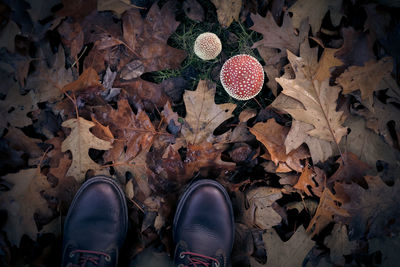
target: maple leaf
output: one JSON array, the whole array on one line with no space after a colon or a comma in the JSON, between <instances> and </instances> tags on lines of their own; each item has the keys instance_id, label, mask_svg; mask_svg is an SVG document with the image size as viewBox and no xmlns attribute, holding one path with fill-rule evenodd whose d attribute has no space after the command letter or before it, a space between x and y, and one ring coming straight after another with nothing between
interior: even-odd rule
<instances>
[{"instance_id":1,"label":"maple leaf","mask_svg":"<svg viewBox=\"0 0 400 267\"><path fill-rule=\"evenodd\" d=\"M92 148L100 150L107 150L112 147L110 142L100 139L96 137L91 133L89 129L95 126L95 123L86 120L83 118L79 117L76 119L71 119L62 123L63 127L71 128L72 130L69 136L63 141L61 149L63 153L69 150L72 154L72 163L66 175L69 176L73 176L79 183L84 181L86 172L90 169L101 173L101 166L94 162L89 156L89 149Z\"/></svg>"},{"instance_id":2,"label":"maple leaf","mask_svg":"<svg viewBox=\"0 0 400 267\"><path fill-rule=\"evenodd\" d=\"M314 36L316 36L316 33L320 30L323 19L326 13L330 10L330 15L331 21L333 26L338 26L343 15L341 12L342 0L298 0L289 8L289 12L293 12L293 17L292 19L294 27L299 28L303 19L308 17L312 30Z\"/></svg>"},{"instance_id":3,"label":"maple leaf","mask_svg":"<svg viewBox=\"0 0 400 267\"><path fill-rule=\"evenodd\" d=\"M379 88L378 86L382 79L384 77L390 74L393 68L393 63L392 58L386 57L378 61L373 60L366 62L364 66L351 66L342 74L337 78L337 82L343 87L343 93L346 94L352 93L353 91L360 90L361 94L361 101L367 108L371 109L373 105L373 92Z\"/></svg>"},{"instance_id":4,"label":"maple leaf","mask_svg":"<svg viewBox=\"0 0 400 267\"><path fill-rule=\"evenodd\" d=\"M273 64L279 61L279 59L287 55L287 50L295 54L298 54L300 45L305 40L307 36L308 30L307 22L305 20L299 30L300 34L296 35L289 14L284 14L283 22L281 27L278 26L270 12L268 12L265 18L257 14L258 15L251 14L251 19L253 20L254 24L250 29L260 33L263 35L263 39L253 44L252 48L256 48L261 46L280 49L280 52L277 57L267 60L267 64Z\"/></svg>"},{"instance_id":5,"label":"maple leaf","mask_svg":"<svg viewBox=\"0 0 400 267\"><path fill-rule=\"evenodd\" d=\"M348 194L351 200L345 203L341 206L351 215L349 225L351 234L350 236L352 240L367 237L368 239L385 235L394 232L398 232L400 229L400 210L397 205L400 201L399 189L400 191L400 184L397 180L394 185L390 187L385 184L379 176L365 176L368 186L367 190L356 184L335 184L335 190L342 190Z\"/></svg>"},{"instance_id":6,"label":"maple leaf","mask_svg":"<svg viewBox=\"0 0 400 267\"><path fill-rule=\"evenodd\" d=\"M4 229L7 233L8 238L13 245L18 246L21 238L24 234L26 234L35 241L38 230L34 218L34 214L38 213L45 216L51 216L52 214L45 199L41 196L41 192L50 189L50 185L47 180L46 177L40 174L40 170L36 168L22 170L14 174L9 174L2 178L8 182L14 184L10 191L0 193L0 207L8 212L8 218Z\"/></svg>"},{"instance_id":7,"label":"maple leaf","mask_svg":"<svg viewBox=\"0 0 400 267\"><path fill-rule=\"evenodd\" d=\"M343 208L343 204L348 201L347 195L342 191L337 190L336 194L333 194L329 188L325 187L320 197L320 201L317 209L307 228L307 232L311 232L312 236L313 236L321 232L328 224L334 220L341 220L351 215Z\"/></svg>"},{"instance_id":8,"label":"maple leaf","mask_svg":"<svg viewBox=\"0 0 400 267\"><path fill-rule=\"evenodd\" d=\"M284 141L289 131L289 128L280 125L276 123L274 119L270 119L265 123L258 123L253 126L250 130L251 133L256 136L257 140L264 144L271 156L271 160L279 167L282 163L285 164L285 163L290 167L289 171L292 169L298 172L302 172L302 166L299 160L309 157L308 152L303 147L299 147L299 148L293 151L286 155L286 150L284 145Z\"/></svg>"},{"instance_id":9,"label":"maple leaf","mask_svg":"<svg viewBox=\"0 0 400 267\"><path fill-rule=\"evenodd\" d=\"M281 189L269 187L258 187L246 193L246 198L249 205L248 206L249 208L245 210L243 216L246 223L249 227L253 227L255 225L263 229L270 229L274 226L278 225L282 221L282 217L271 207L274 202L282 197Z\"/></svg>"},{"instance_id":10,"label":"maple leaf","mask_svg":"<svg viewBox=\"0 0 400 267\"><path fill-rule=\"evenodd\" d=\"M335 224L331 234L324 239L324 243L330 250L330 258L332 262L337 265L343 266L345 264L345 260L344 255L350 255L355 250L359 247L357 241L349 241L348 233L347 230L346 225L342 224Z\"/></svg>"},{"instance_id":11,"label":"maple leaf","mask_svg":"<svg viewBox=\"0 0 400 267\"><path fill-rule=\"evenodd\" d=\"M307 132L310 135L328 141L332 141L338 144L343 136L347 134L347 129L341 126L343 118L343 111L336 111L336 101L338 97L340 89L336 86L330 86L328 79L321 82L315 79L315 75L317 68L317 48L309 48L308 44L303 44L300 54L303 57L297 57L288 50L288 58L296 74L296 79L277 78L278 83L283 87L282 93L299 101L304 105L304 109L300 108L283 107L283 110L289 113L295 119L313 125L315 128Z\"/></svg>"},{"instance_id":12,"label":"maple leaf","mask_svg":"<svg viewBox=\"0 0 400 267\"><path fill-rule=\"evenodd\" d=\"M185 118L185 122L182 127L181 131L187 142L191 144L198 144L206 140L220 124L232 116L232 112L236 108L236 104L228 103L216 105L214 101L214 97L216 89L216 84L205 80L200 80L195 91L185 91L184 96L183 96L187 113Z\"/></svg>"},{"instance_id":13,"label":"maple leaf","mask_svg":"<svg viewBox=\"0 0 400 267\"><path fill-rule=\"evenodd\" d=\"M287 242L283 242L274 229L270 229L266 231L263 235L263 240L268 251L267 263L264 265L260 264L251 258L251 266L302 266L303 261L315 243L307 234L303 227L299 227L296 231Z\"/></svg>"},{"instance_id":14,"label":"maple leaf","mask_svg":"<svg viewBox=\"0 0 400 267\"><path fill-rule=\"evenodd\" d=\"M218 0L211 0L211 1L215 6L217 10L217 14L219 23L225 28L229 27L231 23L235 20L236 21L238 21L240 12L242 7L242 0L234 0L230 1Z\"/></svg>"}]
</instances>

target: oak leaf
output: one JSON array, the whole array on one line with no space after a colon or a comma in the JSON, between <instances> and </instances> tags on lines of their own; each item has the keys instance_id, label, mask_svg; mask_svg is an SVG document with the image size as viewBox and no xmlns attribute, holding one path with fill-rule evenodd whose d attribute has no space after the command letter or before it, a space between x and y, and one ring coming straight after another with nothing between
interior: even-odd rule
<instances>
[{"instance_id":1,"label":"oak leaf","mask_svg":"<svg viewBox=\"0 0 400 267\"><path fill-rule=\"evenodd\" d=\"M323 140L339 143L342 137L347 134L347 129L342 126L343 115L342 111L336 111L336 101L338 97L340 89L336 86L330 86L328 78L321 82L315 79L315 75L317 67L317 48L310 49L307 44L302 46L301 57L297 57L288 50L288 58L296 74L296 79L277 78L278 83L283 87L282 93L299 101L304 105L304 109L302 108L283 107L283 110L289 113L295 119L313 125L315 128L307 132L311 136L317 137Z\"/></svg>"},{"instance_id":2,"label":"oak leaf","mask_svg":"<svg viewBox=\"0 0 400 267\"><path fill-rule=\"evenodd\" d=\"M194 91L185 91L184 96L184 100L187 114L181 131L187 142L191 144L199 144L206 140L220 124L231 117L233 111L236 107L236 105L231 103L219 104L220 105L215 104L214 99L216 88L216 84L205 80L200 80L196 90Z\"/></svg>"},{"instance_id":3,"label":"oak leaf","mask_svg":"<svg viewBox=\"0 0 400 267\"><path fill-rule=\"evenodd\" d=\"M116 14L120 16L122 14L126 11L132 8L137 8L137 6L133 5L132 5L130 0L97 0L97 10L100 11L106 11L110 10L115 12Z\"/></svg>"},{"instance_id":4,"label":"oak leaf","mask_svg":"<svg viewBox=\"0 0 400 267\"><path fill-rule=\"evenodd\" d=\"M83 118L79 117L76 119L71 119L62 123L62 127L71 128L72 130L69 136L63 141L61 149L63 153L69 150L72 154L72 163L66 175L69 176L73 176L78 182L82 182L85 178L86 172L90 169L98 172L98 173L102 172L101 170L101 166L94 162L89 156L89 149L92 148L100 150L107 150L112 147L110 142L98 138L91 133L89 129L95 126L95 123L86 120Z\"/></svg>"},{"instance_id":5,"label":"oak leaf","mask_svg":"<svg viewBox=\"0 0 400 267\"><path fill-rule=\"evenodd\" d=\"M326 185L326 176L324 172L320 169L317 167L312 168L312 167L307 164L306 164L300 177L296 184L293 187L293 188L304 191L308 196L313 196L313 194L319 197L321 196L324 189Z\"/></svg>"},{"instance_id":6,"label":"oak leaf","mask_svg":"<svg viewBox=\"0 0 400 267\"><path fill-rule=\"evenodd\" d=\"M303 227L299 227L290 238L290 239L284 243L274 229L270 229L266 231L263 235L263 240L268 251L267 263L264 265L260 264L251 258L251 266L302 266L302 264L305 258L314 245L315 243L306 232Z\"/></svg>"},{"instance_id":7,"label":"oak leaf","mask_svg":"<svg viewBox=\"0 0 400 267\"><path fill-rule=\"evenodd\" d=\"M326 186L320 197L320 201L317 209L307 228L307 232L309 232L313 236L321 232L328 224L334 220L339 221L344 220L342 219L350 216L347 210L343 209L343 204L349 201L347 195L342 191L337 191L335 195L332 191Z\"/></svg>"},{"instance_id":8,"label":"oak leaf","mask_svg":"<svg viewBox=\"0 0 400 267\"><path fill-rule=\"evenodd\" d=\"M257 14L258 15L251 14L251 19L253 20L254 24L250 29L260 33L263 35L263 39L253 44L252 48L256 48L262 46L272 48L276 48L281 51L277 57L267 60L267 64L274 64L278 62L280 58L287 56L287 50L295 54L299 53L300 44L306 39L308 31L308 26L306 21L304 21L299 29L299 34L296 35L289 14L284 14L283 22L281 27L278 26L270 12L268 12L265 18Z\"/></svg>"},{"instance_id":9,"label":"oak leaf","mask_svg":"<svg viewBox=\"0 0 400 267\"><path fill-rule=\"evenodd\" d=\"M68 84L63 87L63 92L69 91L76 92L85 89L89 87L97 86L101 86L101 84L99 81L99 77L96 71L92 68L88 68L83 71L83 72L79 77L78 79Z\"/></svg>"},{"instance_id":10,"label":"oak leaf","mask_svg":"<svg viewBox=\"0 0 400 267\"><path fill-rule=\"evenodd\" d=\"M239 20L239 16L242 6L242 0L234 0L230 1L218 0L211 0L211 1L215 6L217 10L217 14L219 23L224 27L226 28L230 26L230 25L234 20L237 21Z\"/></svg>"},{"instance_id":11,"label":"oak leaf","mask_svg":"<svg viewBox=\"0 0 400 267\"><path fill-rule=\"evenodd\" d=\"M400 254L398 249L400 246L400 236L397 232L397 234L390 236L382 236L375 238L372 239L368 241L369 245L369 250L367 252L372 253L380 251L382 255L381 262L382 266L397 266L399 261L400 261Z\"/></svg>"},{"instance_id":12,"label":"oak leaf","mask_svg":"<svg viewBox=\"0 0 400 267\"><path fill-rule=\"evenodd\" d=\"M17 173L8 175L2 178L13 185L10 191L0 193L0 207L8 211L7 222L4 229L7 233L8 238L13 245L18 246L21 238L24 234L26 234L35 241L38 231L34 216L35 213L51 217L52 213L48 207L47 201L42 197L41 192L50 189L50 185L47 180L46 177L40 174L40 170L36 168L22 170Z\"/></svg>"},{"instance_id":13,"label":"oak leaf","mask_svg":"<svg viewBox=\"0 0 400 267\"><path fill-rule=\"evenodd\" d=\"M260 122L254 125L250 130L251 133L256 136L257 140L264 144L268 151L271 156L271 160L279 167L283 164L287 164L290 169L287 171L294 170L301 173L303 167L300 162L300 160L309 157L308 151L302 147L300 147L286 155L286 150L284 145L284 141L289 131L289 128L279 125L281 124L276 123L274 119L270 119L265 123Z\"/></svg>"},{"instance_id":14,"label":"oak leaf","mask_svg":"<svg viewBox=\"0 0 400 267\"><path fill-rule=\"evenodd\" d=\"M394 185L390 187L385 184L379 176L366 176L365 179L368 185L367 190L356 184L335 184L335 190L342 190L348 194L351 200L345 203L341 206L352 216L349 219L350 234L351 240L365 238L370 239L376 237L383 236L400 230L400 209L398 208L400 200L400 184L397 180Z\"/></svg>"},{"instance_id":15,"label":"oak leaf","mask_svg":"<svg viewBox=\"0 0 400 267\"><path fill-rule=\"evenodd\" d=\"M330 258L332 262L336 265L344 266L345 260L344 256L349 255L359 247L357 241L349 241L348 232L345 224L335 224L331 234L324 239L324 243L330 250Z\"/></svg>"},{"instance_id":16,"label":"oak leaf","mask_svg":"<svg viewBox=\"0 0 400 267\"><path fill-rule=\"evenodd\" d=\"M243 216L246 223L249 227L254 227L254 225L262 229L270 229L274 226L278 225L282 221L282 217L271 207L274 202L282 197L281 189L269 187L258 187L246 193L246 197L249 208L245 210Z\"/></svg>"},{"instance_id":17,"label":"oak leaf","mask_svg":"<svg viewBox=\"0 0 400 267\"><path fill-rule=\"evenodd\" d=\"M393 68L393 63L392 58L386 57L378 61L374 60L371 60L365 63L364 66L351 66L342 74L337 78L337 82L343 87L343 93L346 94L352 93L353 91L360 90L361 94L361 100L364 105L370 109L372 108L373 104L373 92L379 89L378 85L384 77L390 74Z\"/></svg>"},{"instance_id":18,"label":"oak leaf","mask_svg":"<svg viewBox=\"0 0 400 267\"><path fill-rule=\"evenodd\" d=\"M333 26L338 26L343 15L341 11L342 5L342 0L299 0L289 8L289 12L293 12L293 17L292 19L294 27L299 28L303 19L308 17L312 30L314 36L316 36L316 33L320 30L323 19L326 13L330 10L330 15L331 21Z\"/></svg>"},{"instance_id":19,"label":"oak leaf","mask_svg":"<svg viewBox=\"0 0 400 267\"><path fill-rule=\"evenodd\" d=\"M293 119L291 128L285 140L286 153L289 153L294 150L298 148L302 143L306 143L310 151L310 154L312 158L314 163L323 162L333 155L333 150L331 142L314 137L307 134L308 130L309 131L315 128L310 124Z\"/></svg>"}]
</instances>

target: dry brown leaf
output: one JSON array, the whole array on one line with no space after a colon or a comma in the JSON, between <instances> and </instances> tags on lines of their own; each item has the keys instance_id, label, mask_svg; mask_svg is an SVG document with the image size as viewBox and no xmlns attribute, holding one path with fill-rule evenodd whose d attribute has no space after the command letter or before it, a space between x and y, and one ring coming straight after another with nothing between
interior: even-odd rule
<instances>
[{"instance_id":1,"label":"dry brown leaf","mask_svg":"<svg viewBox=\"0 0 400 267\"><path fill-rule=\"evenodd\" d=\"M239 20L239 16L242 6L242 0L234 0L230 1L220 0L211 0L211 1L215 6L217 10L218 20L221 25L221 26L226 28L230 26L230 25L234 20L237 21Z\"/></svg>"},{"instance_id":2,"label":"dry brown leaf","mask_svg":"<svg viewBox=\"0 0 400 267\"><path fill-rule=\"evenodd\" d=\"M396 106L391 103L384 104L374 96L374 107L372 111L368 109L362 109L353 111L353 112L362 116L366 119L366 127L372 130L376 133L380 135L384 138L386 142L392 146L394 145L394 141L392 137L388 126L389 122L394 122L394 129L396 133L398 140L400 139L400 117L398 116L399 110Z\"/></svg>"},{"instance_id":3,"label":"dry brown leaf","mask_svg":"<svg viewBox=\"0 0 400 267\"><path fill-rule=\"evenodd\" d=\"M371 168L369 165L359 160L357 156L350 152L344 153L342 158L337 160L336 163L339 164L339 167L333 175L329 179L327 183L332 184L336 182L343 182L348 183L355 182L360 185L366 186L365 180L363 178Z\"/></svg>"},{"instance_id":4,"label":"dry brown leaf","mask_svg":"<svg viewBox=\"0 0 400 267\"><path fill-rule=\"evenodd\" d=\"M361 94L361 100L364 105L370 109L372 108L373 104L373 92L379 89L378 85L384 77L390 74L393 68L393 61L391 57L386 57L379 60L380 61L373 60L366 62L364 66L351 66L342 74L337 78L337 82L343 87L343 93L346 94L352 93L353 91L360 90Z\"/></svg>"},{"instance_id":5,"label":"dry brown leaf","mask_svg":"<svg viewBox=\"0 0 400 267\"><path fill-rule=\"evenodd\" d=\"M135 8L136 6L131 4L131 1L129 0L97 0L97 10L100 11L106 11L110 10L115 12L118 16L120 16L126 11L132 8Z\"/></svg>"},{"instance_id":6,"label":"dry brown leaf","mask_svg":"<svg viewBox=\"0 0 400 267\"><path fill-rule=\"evenodd\" d=\"M283 23L281 27L278 26L270 12L268 12L265 18L257 14L258 15L251 14L251 19L253 20L254 24L250 29L263 34L263 39L253 44L252 48L256 48L261 46L280 49L281 52L274 58L267 60L267 64L274 64L278 62L280 58L287 56L286 50L298 55L300 45L306 38L308 31L308 26L306 21L304 21L299 29L300 34L296 34L291 21L289 14L285 14L283 19Z\"/></svg>"},{"instance_id":7,"label":"dry brown leaf","mask_svg":"<svg viewBox=\"0 0 400 267\"><path fill-rule=\"evenodd\" d=\"M236 105L231 103L220 104L218 105L214 103L214 98L216 87L215 83L201 79L195 91L185 91L184 96L184 100L187 114L181 131L187 142L191 144L198 144L206 140L220 124L231 117L233 111L236 107Z\"/></svg>"},{"instance_id":8,"label":"dry brown leaf","mask_svg":"<svg viewBox=\"0 0 400 267\"><path fill-rule=\"evenodd\" d=\"M3 26L0 32L0 47L5 47L9 52L14 53L15 47L15 36L20 33L20 30L18 26L14 21L10 20L5 24L7 25Z\"/></svg>"},{"instance_id":9,"label":"dry brown leaf","mask_svg":"<svg viewBox=\"0 0 400 267\"><path fill-rule=\"evenodd\" d=\"M302 44L301 57L297 57L288 51L288 58L296 74L296 79L291 79L281 78L275 79L280 83L283 88L282 93L299 101L304 105L304 108L283 107L283 109L291 115L295 119L312 125L316 128L306 132L310 135L328 141L339 143L342 137L347 134L347 129L341 125L343 120L343 111L336 111L337 101L340 89L336 86L329 86L329 79L321 82L315 79L315 74L318 67L317 62L317 48L309 48L308 44Z\"/></svg>"},{"instance_id":10,"label":"dry brown leaf","mask_svg":"<svg viewBox=\"0 0 400 267\"><path fill-rule=\"evenodd\" d=\"M45 199L41 195L42 191L50 189L50 185L47 180L46 177L41 174L39 169L34 168L19 171L18 173L8 175L2 178L13 185L10 191L0 193L0 207L8 211L7 222L4 229L7 233L8 238L13 245L19 246L20 240L23 235L26 234L35 241L38 231L34 217L35 212L45 216L51 216L51 212Z\"/></svg>"},{"instance_id":11,"label":"dry brown leaf","mask_svg":"<svg viewBox=\"0 0 400 267\"><path fill-rule=\"evenodd\" d=\"M398 232L400 229L400 209L398 208L400 200L400 182L396 181L394 185L390 187L385 184L380 177L374 176L366 176L365 179L368 185L368 189L364 189L356 184L335 184L335 191L344 191L350 197L349 201L343 204L342 208L346 210L351 216L348 220L350 229L350 239L352 240L364 238L370 239L376 237L387 235Z\"/></svg>"},{"instance_id":12,"label":"dry brown leaf","mask_svg":"<svg viewBox=\"0 0 400 267\"><path fill-rule=\"evenodd\" d=\"M300 177L296 184L292 187L294 188L302 191L306 193L306 195L311 196L315 195L319 197L321 196L324 189L326 185L326 176L324 172L320 169L317 167L312 168L312 167L307 164L306 164Z\"/></svg>"},{"instance_id":13,"label":"dry brown leaf","mask_svg":"<svg viewBox=\"0 0 400 267\"><path fill-rule=\"evenodd\" d=\"M342 219L350 216L347 210L343 209L343 204L348 202L347 195L340 191L340 195L337 190L334 195L329 188L325 187L324 191L322 193L318 207L315 214L311 220L307 228L307 232L311 233L312 237L320 233L328 224L334 220L344 220Z\"/></svg>"},{"instance_id":14,"label":"dry brown leaf","mask_svg":"<svg viewBox=\"0 0 400 267\"><path fill-rule=\"evenodd\" d=\"M13 127L8 127L8 131L6 135L5 134L4 139L8 140L10 147L18 151L22 151L26 153L32 158L37 158L43 156L44 152L42 151L38 145L42 142L40 139L31 138L25 135L23 131L17 128Z\"/></svg>"},{"instance_id":15,"label":"dry brown leaf","mask_svg":"<svg viewBox=\"0 0 400 267\"><path fill-rule=\"evenodd\" d=\"M339 49L325 48L318 63L318 66L315 71L314 78L315 79L321 82L331 77L331 73L334 68L343 65L343 62L339 59L335 57L335 54L338 50Z\"/></svg>"},{"instance_id":16,"label":"dry brown leaf","mask_svg":"<svg viewBox=\"0 0 400 267\"><path fill-rule=\"evenodd\" d=\"M254 225L264 230L269 229L277 225L282 221L282 217L271 207L274 202L282 197L281 189L269 187L258 187L246 193L246 198L249 205L249 208L244 211L243 217L246 224L250 227L254 227Z\"/></svg>"},{"instance_id":17,"label":"dry brown leaf","mask_svg":"<svg viewBox=\"0 0 400 267\"><path fill-rule=\"evenodd\" d=\"M95 123L86 120L80 117L77 119L71 119L62 123L62 127L70 128L72 129L70 135L63 141L62 146L62 152L65 152L69 150L72 154L72 163L67 173L67 176L73 176L79 183L84 181L86 172L90 169L95 171L99 173L105 172L105 170L101 170L101 166L94 162L89 156L89 149L92 148L100 150L107 150L112 147L110 142L100 139L96 137L91 133L89 129L96 125Z\"/></svg>"},{"instance_id":18,"label":"dry brown leaf","mask_svg":"<svg viewBox=\"0 0 400 267\"><path fill-rule=\"evenodd\" d=\"M345 264L345 260L344 255L350 255L355 250L359 247L357 241L349 241L348 232L345 224L335 224L331 234L324 239L324 243L330 250L330 258L332 262L337 265L343 266Z\"/></svg>"},{"instance_id":19,"label":"dry brown leaf","mask_svg":"<svg viewBox=\"0 0 400 267\"><path fill-rule=\"evenodd\" d=\"M261 266L301 266L305 258L315 243L311 238L306 232L303 227L299 227L296 231L287 242L283 242L274 229L267 230L263 235L263 240L268 251L267 263L263 265L257 262L251 257L251 265L256 267Z\"/></svg>"},{"instance_id":20,"label":"dry brown leaf","mask_svg":"<svg viewBox=\"0 0 400 267\"><path fill-rule=\"evenodd\" d=\"M62 90L65 92L70 91L75 92L86 89L86 88L95 86L102 87L101 83L98 81L100 80L98 75L96 71L92 68L88 68L83 71L83 72L79 77L78 79L64 86Z\"/></svg>"},{"instance_id":21,"label":"dry brown leaf","mask_svg":"<svg viewBox=\"0 0 400 267\"><path fill-rule=\"evenodd\" d=\"M271 159L278 167L285 163L291 168L282 169L283 165L279 171L281 172L294 170L298 172L302 171L303 167L300 162L300 160L309 157L308 151L302 147L299 148L287 154L285 149L284 142L289 131L289 128L280 125L276 123L274 119L270 119L265 123L258 123L253 126L250 130L251 133L256 136L257 140L264 144L271 156Z\"/></svg>"},{"instance_id":22,"label":"dry brown leaf","mask_svg":"<svg viewBox=\"0 0 400 267\"><path fill-rule=\"evenodd\" d=\"M289 153L294 150L298 148L301 144L306 143L310 151L310 153L314 163L323 162L333 155L333 151L332 143L328 141L316 138L307 134L308 130L309 131L315 128L310 124L295 120L293 120L291 128L285 140L286 153Z\"/></svg>"},{"instance_id":23,"label":"dry brown leaf","mask_svg":"<svg viewBox=\"0 0 400 267\"><path fill-rule=\"evenodd\" d=\"M385 143L383 139L366 127L366 122L362 117L356 116L351 116L345 121L345 126L349 127L351 131L350 133L340 144L341 150L351 152L357 156L362 161L372 167L376 167L379 162L383 162L384 170L380 174L385 180L394 181L398 179L398 173L400 173L400 153Z\"/></svg>"},{"instance_id":24,"label":"dry brown leaf","mask_svg":"<svg viewBox=\"0 0 400 267\"><path fill-rule=\"evenodd\" d=\"M182 6L185 13L190 19L195 21L200 22L204 20L204 11L202 6L195 0L186 0L183 2L183 6Z\"/></svg>"},{"instance_id":25,"label":"dry brown leaf","mask_svg":"<svg viewBox=\"0 0 400 267\"><path fill-rule=\"evenodd\" d=\"M397 266L400 260L400 254L398 249L400 246L400 236L398 233L397 235L387 236L381 236L377 238L374 238L368 241L369 243L369 248L368 253L372 253L380 251L382 254L382 260L381 262L382 266Z\"/></svg>"},{"instance_id":26,"label":"dry brown leaf","mask_svg":"<svg viewBox=\"0 0 400 267\"><path fill-rule=\"evenodd\" d=\"M343 15L342 11L342 0L299 0L289 8L289 12L293 12L293 25L295 28L299 28L303 19L308 17L312 30L314 36L316 36L316 33L320 30L323 19L326 13L330 10L330 15L331 21L333 26L338 26Z\"/></svg>"}]
</instances>

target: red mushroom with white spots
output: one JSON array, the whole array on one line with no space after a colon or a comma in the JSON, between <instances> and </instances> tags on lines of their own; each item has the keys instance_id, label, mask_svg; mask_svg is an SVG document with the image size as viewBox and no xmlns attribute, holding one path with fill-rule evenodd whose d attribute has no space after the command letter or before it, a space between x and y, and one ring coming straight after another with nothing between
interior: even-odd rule
<instances>
[{"instance_id":1,"label":"red mushroom with white spots","mask_svg":"<svg viewBox=\"0 0 400 267\"><path fill-rule=\"evenodd\" d=\"M240 54L230 58L224 64L221 70L220 74L220 78L222 85L228 94L232 97L239 100L247 100L252 98L256 96L261 90L263 86L264 80L264 72L261 64L253 57L249 55L244 54Z\"/></svg>"},{"instance_id":2,"label":"red mushroom with white spots","mask_svg":"<svg viewBox=\"0 0 400 267\"><path fill-rule=\"evenodd\" d=\"M222 45L220 40L216 34L210 32L206 32L201 34L196 38L194 46L194 51L196 55L200 58L204 60L211 60L216 58L220 53L222 49Z\"/></svg>"}]
</instances>

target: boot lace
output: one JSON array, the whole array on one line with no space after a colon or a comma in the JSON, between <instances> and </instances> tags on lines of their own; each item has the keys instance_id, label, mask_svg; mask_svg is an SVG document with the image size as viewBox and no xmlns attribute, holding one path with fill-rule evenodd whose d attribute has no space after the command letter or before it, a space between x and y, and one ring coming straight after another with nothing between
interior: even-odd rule
<instances>
[{"instance_id":1,"label":"boot lace","mask_svg":"<svg viewBox=\"0 0 400 267\"><path fill-rule=\"evenodd\" d=\"M78 264L69 263L66 267L84 267L87 263L91 263L94 265L98 265L101 256L104 256L106 261L110 261L111 259L110 255L106 253L98 251L82 250L74 250L69 253L70 258L74 257L75 254L80 253Z\"/></svg>"},{"instance_id":2,"label":"boot lace","mask_svg":"<svg viewBox=\"0 0 400 267\"><path fill-rule=\"evenodd\" d=\"M209 267L214 262L216 267L218 267L220 266L218 260L212 257L206 256L201 254L190 252L181 252L178 256L182 259L186 257L189 259L189 265L184 265L182 264L178 266L181 267L187 267L191 266L195 267L202 266Z\"/></svg>"}]
</instances>

